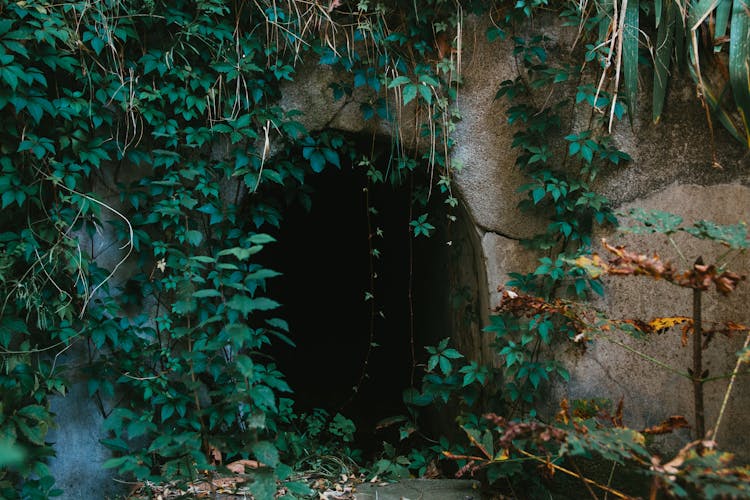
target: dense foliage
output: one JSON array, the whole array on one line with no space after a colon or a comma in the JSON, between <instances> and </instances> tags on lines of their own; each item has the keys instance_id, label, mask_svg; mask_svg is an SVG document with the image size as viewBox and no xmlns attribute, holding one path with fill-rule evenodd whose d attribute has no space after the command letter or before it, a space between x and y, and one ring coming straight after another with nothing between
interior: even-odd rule
<instances>
[{"instance_id":1,"label":"dense foliage","mask_svg":"<svg viewBox=\"0 0 750 500\"><path fill-rule=\"evenodd\" d=\"M310 133L294 118L298 112L279 107L281 83L293 80L298 57L314 57L353 73L352 81L334 90L342 95L360 86L402 88L404 102L417 98L441 118L438 127L428 114L426 133L436 145L447 140L450 97L442 95L442 77L433 67L413 65L401 55L414 49L423 57L436 51L418 37L434 25L414 12L405 16L364 1L350 11L301 2L230 3L225 1L113 2L3 3L0 24L0 111L3 117L1 190L2 214L0 345L2 349L2 442L18 445L27 453L26 460L2 473L2 497L45 497L55 493L45 461L54 451L45 438L53 422L48 397L66 394L73 371L64 365L66 351L78 351L90 361L84 368L89 395L99 400L110 436L102 442L117 454L104 465L139 479L191 478L218 459L253 456L267 467L256 471L252 489L259 498L267 498L292 472L282 461L295 461L295 437L280 432L279 425L293 425L290 390L276 366L261 353L272 340L291 343L286 322L272 313L279 304L264 293L266 281L278 274L257 264L254 256L273 240L265 231L280 224L285 204L292 200L310 203L302 186L305 174L352 163L368 169L373 182L383 182L388 174L354 157L343 138L329 131ZM429 154L432 165L445 172L440 188L449 193L446 149L434 146ZM420 213L413 223L415 235L427 235L433 226ZM416 162L403 156L391 172L398 176L415 168ZM364 115L388 115L387 103L381 96ZM349 45L378 46L379 55L360 54ZM435 2L430 18L441 19L444 2ZM285 483L290 494L308 491L304 485ZM340 33L336 44L327 36Z\"/></svg>"},{"instance_id":2,"label":"dense foliage","mask_svg":"<svg viewBox=\"0 0 750 500\"><path fill-rule=\"evenodd\" d=\"M510 121L517 126L518 167L528 176L526 208L552 214L547 232L527 244L549 253L533 276L516 276L515 284L549 300L564 287L580 298L599 285L579 267L570 264L589 241L592 225L615 221L606 200L589 186L599 170L629 160L607 136L603 107L620 117L633 109L633 97L623 106L615 88L576 87L574 102L591 105L595 117L585 130L566 130L561 124L562 100L552 103L539 99L539 88L566 85L585 65L572 59L560 66L550 63L543 35L522 36L520 26L547 2L517 2L512 5L424 0L405 7L399 2L285 1L227 2L223 0L48 2L32 0L0 3L0 298L0 388L0 460L9 464L0 474L0 497L41 499L58 493L46 464L55 451L46 436L55 419L49 409L49 397L66 394L78 367L64 365L72 351L89 360L83 370L89 394L100 403L109 437L102 441L116 456L104 465L137 480L191 479L223 460L253 457L263 466L253 471L251 489L256 498L270 498L281 484L289 498L310 493L306 485L293 480L292 464L304 461L311 442L351 441L351 422L340 416L296 416L284 376L264 352L271 342L291 342L286 321L274 313L278 305L265 286L277 273L260 265L256 255L273 241L267 232L281 224L287 203L311 203L304 176L345 165L363 169L372 183L397 182L418 168L427 168L430 185L450 208L459 203L451 187L451 134L460 115L454 104L459 83L460 28L464 14L490 12L499 22L487 33L490 39L511 37L522 72L517 80L504 83L498 95L511 98ZM360 158L347 138L332 130L307 131L298 119L299 111L280 106L282 84L294 81L297 63L308 58L331 66L348 76L333 89L337 99L364 90L373 98L361 108L363 119L384 119L398 129L402 106L416 107L418 144L396 143L394 158L383 168L369 158ZM552 345L552 334L569 333L544 313L532 321L510 323L497 316L492 325L506 366L504 394L510 415L532 414L539 384L564 369L539 357ZM445 341L428 349L425 383L404 395L410 414L403 420L402 437L412 435L416 408L460 396L463 410L475 409L481 391L493 378L491 369L466 360ZM598 61L603 69L617 51L601 52L613 3L600 3L597 16L570 7L568 17L583 20L590 45L583 58ZM407 458L387 457L374 464L374 473L398 475L425 471L428 453L413 453ZM431 235L430 215L420 205L409 225L415 238ZM463 420L474 442L486 435L488 423L468 413ZM746 14L739 8L732 18L732 33L747 34ZM452 445L442 440L428 452L435 457ZM735 95L742 114L744 93Z\"/></svg>"}]
</instances>

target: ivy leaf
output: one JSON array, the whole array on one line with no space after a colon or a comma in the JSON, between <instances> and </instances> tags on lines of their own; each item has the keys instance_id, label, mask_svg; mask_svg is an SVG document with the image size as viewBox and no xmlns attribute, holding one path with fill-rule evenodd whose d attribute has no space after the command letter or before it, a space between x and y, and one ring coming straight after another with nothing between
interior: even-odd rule
<instances>
[{"instance_id":1,"label":"ivy leaf","mask_svg":"<svg viewBox=\"0 0 750 500\"><path fill-rule=\"evenodd\" d=\"M407 76L403 76L403 75L396 78L389 83L388 86L389 89L402 85L409 83L411 81Z\"/></svg>"},{"instance_id":2,"label":"ivy leaf","mask_svg":"<svg viewBox=\"0 0 750 500\"><path fill-rule=\"evenodd\" d=\"M254 404L263 410L270 410L276 413L276 407L275 396L272 389L264 385L256 385L251 389L250 393Z\"/></svg>"},{"instance_id":3,"label":"ivy leaf","mask_svg":"<svg viewBox=\"0 0 750 500\"><path fill-rule=\"evenodd\" d=\"M310 155L309 159L312 170L316 173L322 172L325 166L326 160L324 155L318 150L314 150Z\"/></svg>"},{"instance_id":4,"label":"ivy leaf","mask_svg":"<svg viewBox=\"0 0 750 500\"><path fill-rule=\"evenodd\" d=\"M418 90L418 85L411 83L404 87L402 94L403 100L403 104L406 105L414 99L416 98Z\"/></svg>"},{"instance_id":5,"label":"ivy leaf","mask_svg":"<svg viewBox=\"0 0 750 500\"><path fill-rule=\"evenodd\" d=\"M34 419L38 421L44 421L50 416L48 411L43 406L37 405L31 405L22 408L18 410L17 414L25 417Z\"/></svg>"},{"instance_id":6,"label":"ivy leaf","mask_svg":"<svg viewBox=\"0 0 750 500\"><path fill-rule=\"evenodd\" d=\"M18 418L16 422L18 428L25 437L34 444L43 447L48 428L47 423L40 420L36 426L29 425L25 419Z\"/></svg>"},{"instance_id":7,"label":"ivy leaf","mask_svg":"<svg viewBox=\"0 0 750 500\"><path fill-rule=\"evenodd\" d=\"M418 88L419 92L424 100L429 104L431 105L432 103L432 93L431 88L425 85L419 85Z\"/></svg>"},{"instance_id":8,"label":"ivy leaf","mask_svg":"<svg viewBox=\"0 0 750 500\"><path fill-rule=\"evenodd\" d=\"M289 326L288 322L282 319L276 318L272 318L265 321L270 326L281 330L289 333Z\"/></svg>"},{"instance_id":9,"label":"ivy leaf","mask_svg":"<svg viewBox=\"0 0 750 500\"><path fill-rule=\"evenodd\" d=\"M254 330L244 324L234 323L226 326L225 330L230 339L236 347L241 347L252 340L254 336Z\"/></svg>"},{"instance_id":10,"label":"ivy leaf","mask_svg":"<svg viewBox=\"0 0 750 500\"><path fill-rule=\"evenodd\" d=\"M196 230L188 230L185 235L187 241L191 245L196 247L200 245L203 240L203 235L200 231Z\"/></svg>"},{"instance_id":11,"label":"ivy leaf","mask_svg":"<svg viewBox=\"0 0 750 500\"><path fill-rule=\"evenodd\" d=\"M436 367L439 361L440 356L436 355L429 357L427 371L430 372Z\"/></svg>"},{"instance_id":12,"label":"ivy leaf","mask_svg":"<svg viewBox=\"0 0 750 500\"><path fill-rule=\"evenodd\" d=\"M111 468L117 468L126 463L132 460L132 457L128 456L118 457L109 459L105 461L101 466L106 469Z\"/></svg>"},{"instance_id":13,"label":"ivy leaf","mask_svg":"<svg viewBox=\"0 0 750 500\"><path fill-rule=\"evenodd\" d=\"M327 148L323 148L322 153L327 162L328 162L340 169L341 167L339 158L339 154L334 150Z\"/></svg>"},{"instance_id":14,"label":"ivy leaf","mask_svg":"<svg viewBox=\"0 0 750 500\"><path fill-rule=\"evenodd\" d=\"M544 197L546 193L546 190L542 187L538 187L532 191L532 197L534 204L538 204Z\"/></svg>"},{"instance_id":15,"label":"ivy leaf","mask_svg":"<svg viewBox=\"0 0 750 500\"><path fill-rule=\"evenodd\" d=\"M258 310L264 311L276 308L281 304L271 299L263 297L256 298L252 298L242 295L236 295L226 303L227 307L240 312L246 317L252 312Z\"/></svg>"},{"instance_id":16,"label":"ivy leaf","mask_svg":"<svg viewBox=\"0 0 750 500\"><path fill-rule=\"evenodd\" d=\"M284 482L284 487L290 492L296 495L299 495L304 497L309 496L314 494L315 492L304 483L299 481Z\"/></svg>"},{"instance_id":17,"label":"ivy leaf","mask_svg":"<svg viewBox=\"0 0 750 500\"><path fill-rule=\"evenodd\" d=\"M452 359L458 359L463 358L463 355L461 354L456 350L452 348L444 350L441 354L447 358Z\"/></svg>"},{"instance_id":18,"label":"ivy leaf","mask_svg":"<svg viewBox=\"0 0 750 500\"><path fill-rule=\"evenodd\" d=\"M270 441L259 441L251 445L251 449L257 460L267 466L274 468L278 466L279 462L279 453L276 447Z\"/></svg>"},{"instance_id":19,"label":"ivy leaf","mask_svg":"<svg viewBox=\"0 0 750 500\"><path fill-rule=\"evenodd\" d=\"M255 245L262 245L270 243L277 241L273 236L263 233L258 233L250 236L249 241Z\"/></svg>"},{"instance_id":20,"label":"ivy leaf","mask_svg":"<svg viewBox=\"0 0 750 500\"><path fill-rule=\"evenodd\" d=\"M245 378L252 380L254 377L254 364L251 358L245 355L238 355L235 361L240 372Z\"/></svg>"},{"instance_id":21,"label":"ivy leaf","mask_svg":"<svg viewBox=\"0 0 750 500\"><path fill-rule=\"evenodd\" d=\"M236 247L225 249L216 254L221 257L222 256L231 255L235 256L238 260L242 261L246 260L251 256L257 253L262 250L262 246L258 245L255 245L248 248Z\"/></svg>"},{"instance_id":22,"label":"ivy leaf","mask_svg":"<svg viewBox=\"0 0 750 500\"><path fill-rule=\"evenodd\" d=\"M259 470L252 473L253 481L249 488L254 497L260 499L269 499L274 498L276 491L276 480L274 475L271 471L263 470Z\"/></svg>"},{"instance_id":23,"label":"ivy leaf","mask_svg":"<svg viewBox=\"0 0 750 500\"><path fill-rule=\"evenodd\" d=\"M165 422L174 414L175 410L175 406L171 404L166 404L162 406L161 411L161 418L162 422Z\"/></svg>"},{"instance_id":24,"label":"ivy leaf","mask_svg":"<svg viewBox=\"0 0 750 500\"><path fill-rule=\"evenodd\" d=\"M446 375L446 376L450 374L452 370L452 366L449 359L443 356L439 356L439 364L440 368L444 375Z\"/></svg>"}]
</instances>

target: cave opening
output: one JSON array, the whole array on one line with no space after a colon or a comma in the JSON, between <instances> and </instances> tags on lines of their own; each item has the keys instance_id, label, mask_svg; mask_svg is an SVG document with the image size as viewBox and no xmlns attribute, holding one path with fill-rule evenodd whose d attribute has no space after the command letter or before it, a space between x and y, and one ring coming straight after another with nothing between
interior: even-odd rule
<instances>
[{"instance_id":1,"label":"cave opening","mask_svg":"<svg viewBox=\"0 0 750 500\"><path fill-rule=\"evenodd\" d=\"M395 442L398 436L397 427L375 430L379 421L398 415L407 415L401 395L405 389L419 385L427 358L425 347L453 334L456 327L457 293L455 279L448 270L457 263L453 241L456 216L451 214L440 193L432 192L426 207L414 202L415 196L425 196L412 188L427 182L411 172L397 185L386 182L376 184L368 183L367 171L354 163L306 178L306 190L311 193L311 204L307 208L298 203L288 207L273 245L266 254L268 267L283 273L269 282L269 294L281 303L280 314L288 323L295 348L277 342L270 352L292 388L297 414L320 408L332 416L339 412L356 424L355 447L370 455L378 451L383 440ZM434 229L429 237L415 236L410 222L427 212Z\"/></svg>"}]
</instances>

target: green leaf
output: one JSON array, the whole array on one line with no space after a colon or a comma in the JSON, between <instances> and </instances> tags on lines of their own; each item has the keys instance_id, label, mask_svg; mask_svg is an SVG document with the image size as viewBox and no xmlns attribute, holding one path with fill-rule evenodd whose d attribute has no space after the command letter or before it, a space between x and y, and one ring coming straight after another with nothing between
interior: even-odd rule
<instances>
[{"instance_id":1,"label":"green leaf","mask_svg":"<svg viewBox=\"0 0 750 500\"><path fill-rule=\"evenodd\" d=\"M122 438L116 437L118 438L102 439L100 441L101 444L110 449L120 452L127 453L129 452L129 448L127 444Z\"/></svg>"},{"instance_id":2,"label":"green leaf","mask_svg":"<svg viewBox=\"0 0 750 500\"><path fill-rule=\"evenodd\" d=\"M251 358L245 355L238 355L235 360L235 361L240 372L244 377L252 380L254 377L254 364Z\"/></svg>"},{"instance_id":3,"label":"green leaf","mask_svg":"<svg viewBox=\"0 0 750 500\"><path fill-rule=\"evenodd\" d=\"M46 422L37 421L37 425L29 425L25 419L18 418L16 422L18 428L25 437L32 443L39 446L43 446L44 444L48 428Z\"/></svg>"},{"instance_id":4,"label":"green leaf","mask_svg":"<svg viewBox=\"0 0 750 500\"><path fill-rule=\"evenodd\" d=\"M396 78L389 83L388 86L389 89L402 85L412 82L411 81L407 76L403 76L403 75Z\"/></svg>"},{"instance_id":5,"label":"green leaf","mask_svg":"<svg viewBox=\"0 0 750 500\"><path fill-rule=\"evenodd\" d=\"M274 468L279 464L279 453L276 447L270 441L259 441L251 445L251 449L257 460L267 466Z\"/></svg>"},{"instance_id":6,"label":"green leaf","mask_svg":"<svg viewBox=\"0 0 750 500\"><path fill-rule=\"evenodd\" d=\"M230 339L237 347L241 347L252 340L254 336L254 330L244 324L235 323L226 326L225 330Z\"/></svg>"},{"instance_id":7,"label":"green leaf","mask_svg":"<svg viewBox=\"0 0 750 500\"><path fill-rule=\"evenodd\" d=\"M729 73L733 96L744 126L745 142L746 147L750 148L750 13L750 0L733 0L733 5L730 32L729 61Z\"/></svg>"},{"instance_id":8,"label":"green leaf","mask_svg":"<svg viewBox=\"0 0 750 500\"><path fill-rule=\"evenodd\" d=\"M532 191L532 197L534 204L538 204L545 196L546 194L546 190L542 187L538 187Z\"/></svg>"},{"instance_id":9,"label":"green leaf","mask_svg":"<svg viewBox=\"0 0 750 500\"><path fill-rule=\"evenodd\" d=\"M654 83L652 113L653 122L658 124L663 110L669 76L668 76L673 46L676 20L673 12L676 7L673 0L666 0L666 6L664 20L658 27L656 51L655 54Z\"/></svg>"},{"instance_id":10,"label":"green leaf","mask_svg":"<svg viewBox=\"0 0 750 500\"><path fill-rule=\"evenodd\" d=\"M310 155L309 159L312 170L316 173L322 172L325 166L326 162L325 156L318 150L314 150Z\"/></svg>"},{"instance_id":11,"label":"green leaf","mask_svg":"<svg viewBox=\"0 0 750 500\"><path fill-rule=\"evenodd\" d=\"M253 272L246 275L245 280L262 280L282 275L279 272L268 269L260 269L257 271Z\"/></svg>"},{"instance_id":12,"label":"green leaf","mask_svg":"<svg viewBox=\"0 0 750 500\"><path fill-rule=\"evenodd\" d=\"M730 12L731 12L733 4L733 0L720 0L716 8L715 25L714 40L719 40L725 36L728 25ZM715 52L720 52L723 45L719 44L714 47Z\"/></svg>"},{"instance_id":13,"label":"green leaf","mask_svg":"<svg viewBox=\"0 0 750 500\"><path fill-rule=\"evenodd\" d=\"M429 358L427 367L427 371L430 372L437 366L440 357L438 355L434 355Z\"/></svg>"},{"instance_id":14,"label":"green leaf","mask_svg":"<svg viewBox=\"0 0 750 500\"><path fill-rule=\"evenodd\" d=\"M193 293L191 297L197 298L222 297L222 294L218 290L212 289L203 289L205 290L200 290Z\"/></svg>"},{"instance_id":15,"label":"green leaf","mask_svg":"<svg viewBox=\"0 0 750 500\"><path fill-rule=\"evenodd\" d=\"M123 465L131 460L131 456L124 456L122 457L112 458L105 461L101 466L106 469L109 468L117 468Z\"/></svg>"},{"instance_id":16,"label":"green leaf","mask_svg":"<svg viewBox=\"0 0 750 500\"><path fill-rule=\"evenodd\" d=\"M418 86L415 84L409 84L404 87L402 94L403 100L403 104L406 105L414 99L416 98L418 90Z\"/></svg>"},{"instance_id":17,"label":"green leaf","mask_svg":"<svg viewBox=\"0 0 750 500\"><path fill-rule=\"evenodd\" d=\"M282 319L276 318L272 318L265 321L271 327L277 328L285 332L289 332L289 326L288 322Z\"/></svg>"},{"instance_id":18,"label":"green leaf","mask_svg":"<svg viewBox=\"0 0 750 500\"><path fill-rule=\"evenodd\" d=\"M175 410L175 406L171 404L166 404L162 406L161 411L161 422L165 422L174 414Z\"/></svg>"},{"instance_id":19,"label":"green leaf","mask_svg":"<svg viewBox=\"0 0 750 500\"><path fill-rule=\"evenodd\" d=\"M441 356L439 356L439 365L440 369L445 376L446 374L446 376L450 374L452 370L452 366L449 359L445 357Z\"/></svg>"},{"instance_id":20,"label":"green leaf","mask_svg":"<svg viewBox=\"0 0 750 500\"><path fill-rule=\"evenodd\" d=\"M227 307L238 311L244 315L245 317L252 312L258 310L264 311L276 308L281 304L271 299L263 297L253 298L242 295L236 295L227 302Z\"/></svg>"},{"instance_id":21,"label":"green leaf","mask_svg":"<svg viewBox=\"0 0 750 500\"><path fill-rule=\"evenodd\" d=\"M444 356L450 359L456 359L463 358L463 355L456 350L451 348L452 349L447 349L441 353Z\"/></svg>"},{"instance_id":22,"label":"green leaf","mask_svg":"<svg viewBox=\"0 0 750 500\"><path fill-rule=\"evenodd\" d=\"M432 104L432 91L430 87L423 85L419 85L418 88L419 92L424 100L429 104Z\"/></svg>"},{"instance_id":23,"label":"green leaf","mask_svg":"<svg viewBox=\"0 0 750 500\"><path fill-rule=\"evenodd\" d=\"M256 385L250 391L254 404L264 410L270 410L274 412L276 411L276 407L275 396L272 389L264 385Z\"/></svg>"},{"instance_id":24,"label":"green leaf","mask_svg":"<svg viewBox=\"0 0 750 500\"><path fill-rule=\"evenodd\" d=\"M289 482L285 482L284 485L287 490L296 495L305 496L313 495L316 492L309 487L304 483L297 481L291 481Z\"/></svg>"},{"instance_id":25,"label":"green leaf","mask_svg":"<svg viewBox=\"0 0 750 500\"><path fill-rule=\"evenodd\" d=\"M275 476L272 471L266 470L257 470L252 475L253 481L250 486L250 491L255 498L260 499L274 499L276 492L276 481Z\"/></svg>"},{"instance_id":26,"label":"green leaf","mask_svg":"<svg viewBox=\"0 0 750 500\"><path fill-rule=\"evenodd\" d=\"M196 230L188 230L185 235L187 242L193 246L199 246L203 240L203 235L200 231Z\"/></svg>"},{"instance_id":27,"label":"green leaf","mask_svg":"<svg viewBox=\"0 0 750 500\"><path fill-rule=\"evenodd\" d=\"M634 116L637 100L638 74L638 49L639 27L639 0L628 0L625 13L622 46L622 61L625 92L631 122Z\"/></svg>"},{"instance_id":28,"label":"green leaf","mask_svg":"<svg viewBox=\"0 0 750 500\"><path fill-rule=\"evenodd\" d=\"M251 256L261 251L263 247L260 245L255 245L248 248L236 247L225 249L216 254L220 257L230 255L232 255L241 261L247 260Z\"/></svg>"},{"instance_id":29,"label":"green leaf","mask_svg":"<svg viewBox=\"0 0 750 500\"><path fill-rule=\"evenodd\" d=\"M341 168L338 152L328 148L322 148L322 153L327 162L332 164L338 168Z\"/></svg>"},{"instance_id":30,"label":"green leaf","mask_svg":"<svg viewBox=\"0 0 750 500\"><path fill-rule=\"evenodd\" d=\"M18 410L17 414L25 417L34 419L40 421L45 421L51 416L45 407L38 405L31 405L22 408Z\"/></svg>"},{"instance_id":31,"label":"green leaf","mask_svg":"<svg viewBox=\"0 0 750 500\"><path fill-rule=\"evenodd\" d=\"M262 245L270 243L277 241L275 238L267 234L263 233L258 233L250 236L249 241L255 245Z\"/></svg>"}]
</instances>

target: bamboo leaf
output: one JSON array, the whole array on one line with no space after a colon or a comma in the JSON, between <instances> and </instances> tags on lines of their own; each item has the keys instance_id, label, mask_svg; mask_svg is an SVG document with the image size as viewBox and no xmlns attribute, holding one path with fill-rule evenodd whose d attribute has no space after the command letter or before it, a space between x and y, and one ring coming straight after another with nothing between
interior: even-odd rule
<instances>
[{"instance_id":1,"label":"bamboo leaf","mask_svg":"<svg viewBox=\"0 0 750 500\"><path fill-rule=\"evenodd\" d=\"M628 107L631 123L633 119L637 96L638 78L638 48L639 26L639 0L628 0L625 12L625 21L623 30L622 53L623 74Z\"/></svg>"},{"instance_id":2,"label":"bamboo leaf","mask_svg":"<svg viewBox=\"0 0 750 500\"><path fill-rule=\"evenodd\" d=\"M729 114L720 104L718 100L710 88L704 87L703 92L704 102L708 105L710 110L712 113L737 141L744 142L742 135ZM693 65L689 65L690 73L697 86L699 84L699 80L694 68Z\"/></svg>"},{"instance_id":3,"label":"bamboo leaf","mask_svg":"<svg viewBox=\"0 0 750 500\"><path fill-rule=\"evenodd\" d=\"M719 0L716 10L714 40L718 40L725 36L729 20L729 15L732 8L732 0ZM715 53L721 51L722 44L719 44L714 47Z\"/></svg>"},{"instance_id":4,"label":"bamboo leaf","mask_svg":"<svg viewBox=\"0 0 750 500\"><path fill-rule=\"evenodd\" d=\"M661 0L655 0L654 2L655 16L655 25L658 29L660 26L663 9L663 1ZM670 19L669 15L666 19ZM669 3L669 0L667 0L667 3Z\"/></svg>"},{"instance_id":5,"label":"bamboo leaf","mask_svg":"<svg viewBox=\"0 0 750 500\"><path fill-rule=\"evenodd\" d=\"M685 26L685 21L682 15L682 11L678 8L673 8L674 13L675 29L674 39L676 60L676 68L679 72L685 65L685 57L686 53L685 46L686 31Z\"/></svg>"},{"instance_id":6,"label":"bamboo leaf","mask_svg":"<svg viewBox=\"0 0 750 500\"><path fill-rule=\"evenodd\" d=\"M733 5L730 32L729 63L729 73L733 96L744 125L744 143L750 148L750 31L750 0L734 0Z\"/></svg>"},{"instance_id":7,"label":"bamboo leaf","mask_svg":"<svg viewBox=\"0 0 750 500\"><path fill-rule=\"evenodd\" d=\"M699 0L698 2L690 4L688 15L688 29L695 31L698 27L716 7L720 0Z\"/></svg>"},{"instance_id":8,"label":"bamboo leaf","mask_svg":"<svg viewBox=\"0 0 750 500\"><path fill-rule=\"evenodd\" d=\"M654 59L655 68L654 73L653 108L653 122L658 123L663 110L667 86L669 79L669 68L675 36L675 19L674 14L675 6L673 0L667 0L664 12L664 16L665 21L660 24L658 28L656 49Z\"/></svg>"},{"instance_id":9,"label":"bamboo leaf","mask_svg":"<svg viewBox=\"0 0 750 500\"><path fill-rule=\"evenodd\" d=\"M603 0L597 3L597 8L602 15L601 20L598 27L599 31L598 34L599 40L606 40L610 29L612 14L613 16L613 5L612 0Z\"/></svg>"}]
</instances>

